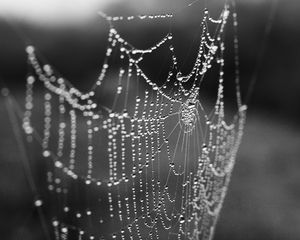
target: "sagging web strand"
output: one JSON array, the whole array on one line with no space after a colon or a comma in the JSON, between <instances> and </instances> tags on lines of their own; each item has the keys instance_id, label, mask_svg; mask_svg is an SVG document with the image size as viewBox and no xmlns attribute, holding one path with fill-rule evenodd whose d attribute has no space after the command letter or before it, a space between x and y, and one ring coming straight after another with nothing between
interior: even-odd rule
<instances>
[{"instance_id":1,"label":"sagging web strand","mask_svg":"<svg viewBox=\"0 0 300 240\"><path fill-rule=\"evenodd\" d=\"M36 82L42 83L45 93L43 99L44 115L41 142L44 158L49 160L47 178L51 204L56 206L52 220L55 240L68 239L212 239L214 229L226 192L242 135L245 122L246 107L241 104L238 71L236 85L238 110L231 124L227 124L224 119L223 83L224 79L224 31L231 10L226 3L219 19L212 19L206 9L203 16L201 39L195 64L189 74L183 75L179 69L172 42L172 36L169 32L162 40L149 49L138 49L123 39L114 26L114 21L145 19L170 18L172 14L131 17L109 17L103 14L110 26L106 56L102 69L97 80L90 91L84 93L56 73L49 64L42 65L33 46L27 47L29 65L33 71L27 78L26 100L23 127L29 139L35 131L33 127L34 103L33 89ZM158 50L165 45L169 47L172 61L168 75L163 84L157 84L144 72L140 65L144 57ZM199 99L200 87L213 63L219 65L219 71L217 100L211 114L206 113ZM110 104L99 104L98 98L116 78ZM74 203L74 199L80 195L87 195L87 203L80 207ZM114 73L113 62L118 57L120 62L118 74L109 77L110 71ZM84 186L84 193L74 193L72 185ZM209 31L208 24L215 24L217 31L212 35ZM233 12L234 26L237 26L236 13ZM89 200L96 195L99 201L96 203ZM235 49L238 42L235 37Z\"/></svg>"}]
</instances>

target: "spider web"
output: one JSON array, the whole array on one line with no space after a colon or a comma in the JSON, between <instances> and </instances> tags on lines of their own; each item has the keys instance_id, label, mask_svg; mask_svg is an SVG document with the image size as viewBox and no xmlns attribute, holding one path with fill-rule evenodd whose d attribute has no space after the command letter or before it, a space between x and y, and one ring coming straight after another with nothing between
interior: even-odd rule
<instances>
[{"instance_id":1,"label":"spider web","mask_svg":"<svg viewBox=\"0 0 300 240\"><path fill-rule=\"evenodd\" d=\"M145 20L171 18L173 14L131 16L127 17L111 17L101 13L109 24L108 45L104 62L98 78L89 92L82 92L61 76L48 64L43 64L34 47L30 45L26 48L30 70L27 80L27 86L23 127L29 141L38 132L34 126L33 115L40 115L40 107L35 110L34 105L42 105L34 100L34 88L42 87L44 94L42 106L44 114L40 140L43 155L47 164L47 197L35 201L37 208L47 203L51 210L51 221L54 239L211 239L228 186L236 155L241 139L246 116L246 106L242 104L239 86L238 57L238 39L234 37L236 72L236 95L238 110L230 124L225 122L224 101L224 31L230 15L233 19L233 27L237 27L236 13L233 6L226 3L218 19L210 17L209 12L205 9L201 26L202 31L197 56L193 67L189 74L184 75L180 72L173 45L173 37L170 32L156 44L148 49L138 49L124 39L113 25L117 21ZM172 58L168 74L163 83L157 83L147 75L141 66L145 56L152 54L166 46ZM213 65L219 69L217 81L218 85L217 99L211 112L207 114L199 98L202 84ZM215 29L213 35L209 30L209 25L214 25Z\"/></svg>"}]
</instances>

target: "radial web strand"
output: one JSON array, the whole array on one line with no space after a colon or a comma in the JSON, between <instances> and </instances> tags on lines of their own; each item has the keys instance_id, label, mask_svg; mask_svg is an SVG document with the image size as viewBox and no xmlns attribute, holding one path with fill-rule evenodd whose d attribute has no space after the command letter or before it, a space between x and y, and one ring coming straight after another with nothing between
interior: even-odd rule
<instances>
[{"instance_id":1,"label":"radial web strand","mask_svg":"<svg viewBox=\"0 0 300 240\"><path fill-rule=\"evenodd\" d=\"M202 31L197 56L193 67L189 74L182 75L175 54L172 33L167 33L158 43L147 49L138 49L124 39L113 24L117 21L133 21L172 18L173 14L147 15L124 17L112 17L101 14L109 24L108 45L103 66L96 81L90 91L82 92L58 74L50 64L44 64L33 45L26 48L30 70L27 79L25 110L23 121L23 127L28 139L36 134L40 134L40 142L47 167L47 196L43 201L48 203L51 209L51 225L54 239L197 239L204 240L212 238L217 219L226 193L243 131L246 115L246 106L242 104L240 92L238 70L236 72L236 86L237 110L231 124L225 123L224 98L224 54L225 47L224 34L228 19L232 14L233 26L237 27L236 14L232 6L226 3L218 19L210 17L209 12L205 9L201 26ZM141 64L146 56L152 54L166 46L170 54L171 63L168 74L164 82L158 83L148 76ZM211 112L207 113L199 98L202 83L214 64L219 71L217 81L218 87L216 101ZM44 92L42 104L36 100L37 91ZM34 118L38 118L42 122L42 128L34 127ZM235 35L233 47L238 48L238 42ZM211 25L217 30L212 33L208 30ZM238 66L238 57L234 60Z\"/></svg>"}]
</instances>

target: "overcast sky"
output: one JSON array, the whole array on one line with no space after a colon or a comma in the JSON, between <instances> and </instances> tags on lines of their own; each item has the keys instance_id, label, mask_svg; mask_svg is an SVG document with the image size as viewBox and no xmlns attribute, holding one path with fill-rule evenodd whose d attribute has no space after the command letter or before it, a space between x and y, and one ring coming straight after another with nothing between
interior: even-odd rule
<instances>
[{"instance_id":1,"label":"overcast sky","mask_svg":"<svg viewBox=\"0 0 300 240\"><path fill-rule=\"evenodd\" d=\"M124 4L137 11L141 9L146 9L150 11L155 9L159 9L164 6L170 6L175 5L175 3L180 1L172 0L0 0L0 16L11 19L15 19L28 22L42 24L76 24L84 22L96 17L97 10L104 10L112 5L120 4ZM254 4L260 2L268 0L237 0L241 2L250 2ZM194 1L192 0L180 0L181 4L187 4ZM223 0L209 0L212 1L225 1Z\"/></svg>"},{"instance_id":2,"label":"overcast sky","mask_svg":"<svg viewBox=\"0 0 300 240\"><path fill-rule=\"evenodd\" d=\"M59 24L63 23L67 24L72 23L76 23L88 20L91 18L95 17L97 10L103 9L110 4L117 3L124 0L0 0L0 15L10 19L15 19L44 24Z\"/></svg>"}]
</instances>

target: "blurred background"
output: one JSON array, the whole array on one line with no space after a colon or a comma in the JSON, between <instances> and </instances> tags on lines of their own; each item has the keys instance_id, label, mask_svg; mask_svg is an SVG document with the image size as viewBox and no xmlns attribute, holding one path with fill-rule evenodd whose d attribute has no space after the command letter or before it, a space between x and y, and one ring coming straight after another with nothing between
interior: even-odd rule
<instances>
[{"instance_id":1,"label":"blurred background","mask_svg":"<svg viewBox=\"0 0 300 240\"><path fill-rule=\"evenodd\" d=\"M244 135L227 195L216 230L215 240L279 240L300 239L300 62L300 4L299 0L237 0L237 11L239 19L240 65L243 96L247 94L252 77L257 73L257 81L249 104L248 117ZM64 76L81 89L88 89L96 77L104 58L108 29L107 23L97 13L98 9L110 15L127 15L176 12L172 28L175 40L175 50L183 71L187 72L193 61L193 51L187 54L186 47L194 48L198 46L195 38L202 15L203 5L201 0L193 4L193 8L184 8L193 1L179 0L48 0L39 1L29 0L1 0L0 5L0 77L6 84L21 103L25 90L25 77L27 72L26 57L24 49L27 44L34 44L42 55ZM4 104L4 100L1 96L0 106L0 127L1 131L0 146L0 239L43 239L39 221L33 205L33 197L25 177L23 168L20 161L20 156ZM162 20L156 22L130 23L119 24L117 28L127 39L138 47L149 47L164 36L169 27L169 22ZM265 32L266 25L269 21L270 11L277 1L277 6L271 31L267 38ZM217 16L222 6L222 0L209 1L212 15ZM33 174L40 175L39 164L34 161L31 164ZM214 96L208 89L207 97Z\"/></svg>"}]
</instances>

